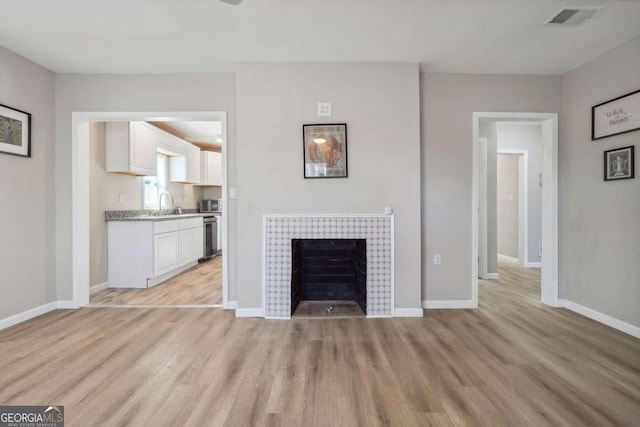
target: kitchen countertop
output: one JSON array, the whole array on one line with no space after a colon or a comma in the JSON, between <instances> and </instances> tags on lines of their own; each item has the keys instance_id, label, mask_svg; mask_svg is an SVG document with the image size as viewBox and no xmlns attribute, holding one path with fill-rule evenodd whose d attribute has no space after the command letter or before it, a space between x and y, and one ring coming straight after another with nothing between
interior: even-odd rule
<instances>
[{"instance_id":1,"label":"kitchen countertop","mask_svg":"<svg viewBox=\"0 0 640 427\"><path fill-rule=\"evenodd\" d=\"M164 214L157 216L158 215L148 213L139 215L132 215L114 216L108 215L105 217L105 221L110 222L125 222L146 221L150 221L154 222L193 218L201 218L215 216L220 216L221 212L194 213L185 213L180 215L176 214Z\"/></svg>"}]
</instances>

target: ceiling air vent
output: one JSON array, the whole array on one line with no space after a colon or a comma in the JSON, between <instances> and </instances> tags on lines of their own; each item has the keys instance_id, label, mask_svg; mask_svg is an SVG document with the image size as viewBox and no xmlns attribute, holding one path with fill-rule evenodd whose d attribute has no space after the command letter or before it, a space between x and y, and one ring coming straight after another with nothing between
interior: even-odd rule
<instances>
[{"instance_id":1,"label":"ceiling air vent","mask_svg":"<svg viewBox=\"0 0 640 427\"><path fill-rule=\"evenodd\" d=\"M556 26L576 26L580 25L590 18L599 8L563 8L546 21L543 25Z\"/></svg>"}]
</instances>

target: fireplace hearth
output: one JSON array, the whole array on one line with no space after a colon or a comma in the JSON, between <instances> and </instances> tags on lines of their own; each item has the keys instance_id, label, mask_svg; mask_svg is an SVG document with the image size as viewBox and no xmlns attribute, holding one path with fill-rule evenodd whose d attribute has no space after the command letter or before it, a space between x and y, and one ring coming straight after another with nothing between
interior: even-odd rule
<instances>
[{"instance_id":1,"label":"fireplace hearth","mask_svg":"<svg viewBox=\"0 0 640 427\"><path fill-rule=\"evenodd\" d=\"M353 301L359 306L363 313L367 313L367 250L366 239L292 239L291 279L291 314L293 314L301 301Z\"/></svg>"}]
</instances>

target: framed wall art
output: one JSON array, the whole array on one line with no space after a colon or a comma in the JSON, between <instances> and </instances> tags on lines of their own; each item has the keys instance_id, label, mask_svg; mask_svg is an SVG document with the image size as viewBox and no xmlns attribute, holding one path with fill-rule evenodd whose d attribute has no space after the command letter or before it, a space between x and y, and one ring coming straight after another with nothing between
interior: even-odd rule
<instances>
[{"instance_id":1,"label":"framed wall art","mask_svg":"<svg viewBox=\"0 0 640 427\"><path fill-rule=\"evenodd\" d=\"M31 125L31 114L6 106L0 104L0 153L9 154L26 157L31 157L30 131Z\"/></svg>"},{"instance_id":2,"label":"framed wall art","mask_svg":"<svg viewBox=\"0 0 640 427\"><path fill-rule=\"evenodd\" d=\"M640 90L638 90L592 107L592 140L597 140L615 135L634 131L640 129Z\"/></svg>"},{"instance_id":3,"label":"framed wall art","mask_svg":"<svg viewBox=\"0 0 640 427\"><path fill-rule=\"evenodd\" d=\"M307 124L303 125L304 163L304 178L345 178L348 176L347 165L347 124Z\"/></svg>"},{"instance_id":4,"label":"framed wall art","mask_svg":"<svg viewBox=\"0 0 640 427\"><path fill-rule=\"evenodd\" d=\"M621 148L610 150L604 152L604 180L606 181L626 179L630 179L634 178L634 146L630 146Z\"/></svg>"}]
</instances>

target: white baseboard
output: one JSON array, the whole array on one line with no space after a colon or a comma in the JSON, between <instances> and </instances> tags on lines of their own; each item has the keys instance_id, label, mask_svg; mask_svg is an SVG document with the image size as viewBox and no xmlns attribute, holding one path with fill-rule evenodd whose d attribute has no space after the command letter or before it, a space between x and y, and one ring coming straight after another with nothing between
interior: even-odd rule
<instances>
[{"instance_id":1,"label":"white baseboard","mask_svg":"<svg viewBox=\"0 0 640 427\"><path fill-rule=\"evenodd\" d=\"M462 309L477 308L477 306L473 304L473 300L425 300L421 302L424 309Z\"/></svg>"},{"instance_id":2,"label":"white baseboard","mask_svg":"<svg viewBox=\"0 0 640 427\"><path fill-rule=\"evenodd\" d=\"M237 309L238 305L238 302L236 301L228 301L226 307L225 305L224 309L233 309L233 310Z\"/></svg>"},{"instance_id":3,"label":"white baseboard","mask_svg":"<svg viewBox=\"0 0 640 427\"><path fill-rule=\"evenodd\" d=\"M79 308L77 304L73 301L67 300L56 301L56 308L59 309L75 309Z\"/></svg>"},{"instance_id":4,"label":"white baseboard","mask_svg":"<svg viewBox=\"0 0 640 427\"><path fill-rule=\"evenodd\" d=\"M17 324L36 317L51 311L57 309L57 302L54 301L22 312L6 318L0 320L0 330L13 326Z\"/></svg>"},{"instance_id":5,"label":"white baseboard","mask_svg":"<svg viewBox=\"0 0 640 427\"><path fill-rule=\"evenodd\" d=\"M90 287L90 294L93 294L97 292L108 288L108 282L104 282Z\"/></svg>"},{"instance_id":6,"label":"white baseboard","mask_svg":"<svg viewBox=\"0 0 640 427\"><path fill-rule=\"evenodd\" d=\"M499 254L497 256L498 260L503 261L511 262L520 264L519 263L519 258L517 258L505 255Z\"/></svg>"},{"instance_id":7,"label":"white baseboard","mask_svg":"<svg viewBox=\"0 0 640 427\"><path fill-rule=\"evenodd\" d=\"M525 268L541 268L541 262L527 262L525 266Z\"/></svg>"},{"instance_id":8,"label":"white baseboard","mask_svg":"<svg viewBox=\"0 0 640 427\"><path fill-rule=\"evenodd\" d=\"M485 276L486 277L485 280L499 280L499 274L497 273L486 273Z\"/></svg>"},{"instance_id":9,"label":"white baseboard","mask_svg":"<svg viewBox=\"0 0 640 427\"><path fill-rule=\"evenodd\" d=\"M395 308L394 311L394 317L422 317L424 316L423 309L419 308Z\"/></svg>"},{"instance_id":10,"label":"white baseboard","mask_svg":"<svg viewBox=\"0 0 640 427\"><path fill-rule=\"evenodd\" d=\"M559 306L568 309L591 319L638 338L640 338L640 327L636 326L589 308L568 300L560 299L559 302Z\"/></svg>"},{"instance_id":11,"label":"white baseboard","mask_svg":"<svg viewBox=\"0 0 640 427\"><path fill-rule=\"evenodd\" d=\"M235 312L235 317L265 317L263 308L259 307L260 308L237 308Z\"/></svg>"}]
</instances>

